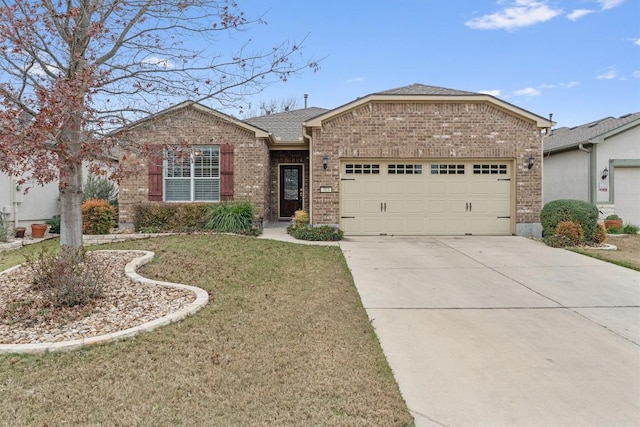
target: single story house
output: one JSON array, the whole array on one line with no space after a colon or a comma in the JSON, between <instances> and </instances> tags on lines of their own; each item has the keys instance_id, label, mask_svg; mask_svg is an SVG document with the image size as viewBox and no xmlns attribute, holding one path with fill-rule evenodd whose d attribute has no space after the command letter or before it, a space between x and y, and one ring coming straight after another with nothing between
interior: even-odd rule
<instances>
[{"instance_id":1,"label":"single story house","mask_svg":"<svg viewBox=\"0 0 640 427\"><path fill-rule=\"evenodd\" d=\"M640 225L640 112L615 118L609 117L571 128L563 127L552 130L544 142L544 202L560 199L576 199L597 204L602 218L614 213L621 217L625 223Z\"/></svg>"},{"instance_id":2,"label":"single story house","mask_svg":"<svg viewBox=\"0 0 640 427\"><path fill-rule=\"evenodd\" d=\"M418 84L371 94L334 109L306 108L241 121L195 102L185 102L133 123L117 131L118 136L153 148L148 159L130 158L124 161L143 161L139 175L121 180L119 188L120 221L125 226L132 223L134 206L139 203L244 200L251 201L266 221L288 220L298 208L308 210L312 225L337 225L348 235L459 235L472 234L495 235L540 235L539 213L542 206L542 140L552 125L551 121L490 95Z\"/></svg>"}]
</instances>

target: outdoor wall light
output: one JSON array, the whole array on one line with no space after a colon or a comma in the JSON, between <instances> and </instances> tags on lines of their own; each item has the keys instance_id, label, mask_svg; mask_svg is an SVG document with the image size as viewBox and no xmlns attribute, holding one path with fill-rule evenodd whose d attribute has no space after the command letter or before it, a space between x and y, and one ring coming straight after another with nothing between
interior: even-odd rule
<instances>
[{"instance_id":1,"label":"outdoor wall light","mask_svg":"<svg viewBox=\"0 0 640 427\"><path fill-rule=\"evenodd\" d=\"M528 164L527 166L530 171L534 165L534 163L535 159L533 155L531 156L530 156L528 160Z\"/></svg>"},{"instance_id":2,"label":"outdoor wall light","mask_svg":"<svg viewBox=\"0 0 640 427\"><path fill-rule=\"evenodd\" d=\"M324 169L326 170L328 167L328 157L324 156L322 159L323 170Z\"/></svg>"},{"instance_id":3,"label":"outdoor wall light","mask_svg":"<svg viewBox=\"0 0 640 427\"><path fill-rule=\"evenodd\" d=\"M602 178L603 180L607 178L609 174L609 172L608 168L605 167L605 168L602 173Z\"/></svg>"}]
</instances>

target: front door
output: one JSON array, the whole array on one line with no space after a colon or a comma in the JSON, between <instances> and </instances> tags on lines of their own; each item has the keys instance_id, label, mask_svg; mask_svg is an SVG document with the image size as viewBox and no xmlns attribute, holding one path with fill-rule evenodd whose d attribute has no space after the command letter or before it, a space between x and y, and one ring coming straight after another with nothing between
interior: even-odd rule
<instances>
[{"instance_id":1,"label":"front door","mask_svg":"<svg viewBox=\"0 0 640 427\"><path fill-rule=\"evenodd\" d=\"M303 209L303 165L280 165L280 192L279 215L282 218L289 218L293 216L295 211Z\"/></svg>"}]
</instances>

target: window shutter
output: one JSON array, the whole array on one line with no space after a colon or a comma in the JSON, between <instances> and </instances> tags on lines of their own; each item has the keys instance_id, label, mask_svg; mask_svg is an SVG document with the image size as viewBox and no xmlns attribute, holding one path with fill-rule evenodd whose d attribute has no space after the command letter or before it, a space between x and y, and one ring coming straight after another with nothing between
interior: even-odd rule
<instances>
[{"instance_id":1,"label":"window shutter","mask_svg":"<svg viewBox=\"0 0 640 427\"><path fill-rule=\"evenodd\" d=\"M220 183L221 181L220 190L220 201L232 200L234 191L234 181L233 177L234 169L234 160L233 162L234 146L231 144L224 144L220 146Z\"/></svg>"},{"instance_id":2,"label":"window shutter","mask_svg":"<svg viewBox=\"0 0 640 427\"><path fill-rule=\"evenodd\" d=\"M163 201L163 150L162 146L152 146L149 151L148 160L148 201Z\"/></svg>"}]
</instances>

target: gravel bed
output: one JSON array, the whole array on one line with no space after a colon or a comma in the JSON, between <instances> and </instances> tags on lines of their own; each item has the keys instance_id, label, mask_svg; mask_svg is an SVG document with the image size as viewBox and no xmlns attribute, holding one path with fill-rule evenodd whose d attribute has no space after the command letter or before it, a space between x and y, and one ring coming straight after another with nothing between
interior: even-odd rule
<instances>
[{"instance_id":1,"label":"gravel bed","mask_svg":"<svg viewBox=\"0 0 640 427\"><path fill-rule=\"evenodd\" d=\"M135 251L120 252L99 251L91 253L105 269L103 296L93 301L88 306L59 309L52 309L37 293L30 289L31 270L24 265L6 273L0 273L0 344L14 344L47 343L86 338L112 333L134 327L176 311L192 303L197 298L193 292L186 290L135 282L125 275L125 265L143 253Z\"/></svg>"}]
</instances>

